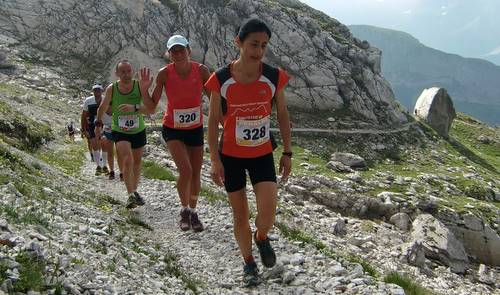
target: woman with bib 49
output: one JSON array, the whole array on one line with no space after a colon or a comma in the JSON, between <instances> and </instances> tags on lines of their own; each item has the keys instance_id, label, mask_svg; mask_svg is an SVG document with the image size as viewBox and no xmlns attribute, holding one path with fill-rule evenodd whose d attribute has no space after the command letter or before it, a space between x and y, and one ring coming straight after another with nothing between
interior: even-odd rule
<instances>
[{"instance_id":1,"label":"woman with bib 49","mask_svg":"<svg viewBox=\"0 0 500 295\"><path fill-rule=\"evenodd\" d=\"M246 193L246 173L248 172L256 196L257 212L255 223L256 227L253 238L259 250L261 261L265 267L273 267L276 262L276 256L267 235L274 223L277 200L277 187L270 132L270 118L273 103L277 109L277 117L284 148L279 164L279 171L285 181L291 172L291 134L289 116L284 92L284 88L290 78L285 71L262 62L271 36L270 28L261 20L253 18L245 22L241 27L235 39L240 54L238 59L223 67L212 74L205 86L211 93L208 126L208 137L212 167L211 174L213 181L220 186L224 185L233 211L234 233L244 261L243 280L247 286L257 285L260 281L257 265L252 254L252 233L249 221L249 211ZM223 128L220 144L218 142L218 125L222 118Z\"/></svg>"}]
</instances>

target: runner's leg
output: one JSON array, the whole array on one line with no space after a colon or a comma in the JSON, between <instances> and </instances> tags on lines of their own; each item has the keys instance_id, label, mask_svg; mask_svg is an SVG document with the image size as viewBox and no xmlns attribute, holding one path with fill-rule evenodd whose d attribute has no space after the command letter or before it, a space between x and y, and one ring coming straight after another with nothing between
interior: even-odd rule
<instances>
[{"instance_id":1,"label":"runner's leg","mask_svg":"<svg viewBox=\"0 0 500 295\"><path fill-rule=\"evenodd\" d=\"M134 182L134 160L131 147L131 143L127 141L120 141L116 143L117 151L121 158L122 167L122 171L127 192L129 195L135 191Z\"/></svg>"},{"instance_id":2,"label":"runner's leg","mask_svg":"<svg viewBox=\"0 0 500 295\"><path fill-rule=\"evenodd\" d=\"M188 207L191 193L191 186L193 170L190 161L187 149L184 143L178 140L168 140L167 145L168 149L176 165L179 175L177 182L177 189L180 200L183 207Z\"/></svg>"},{"instance_id":3,"label":"runner's leg","mask_svg":"<svg viewBox=\"0 0 500 295\"><path fill-rule=\"evenodd\" d=\"M230 204L232 208L233 214L233 219L234 235L238 243L241 255L245 260L252 255L252 235L250 226L249 221L249 212L248 205L245 188L241 188L243 189L237 191L228 193Z\"/></svg>"},{"instance_id":4,"label":"runner's leg","mask_svg":"<svg viewBox=\"0 0 500 295\"><path fill-rule=\"evenodd\" d=\"M189 207L194 209L197 206L198 196L200 192L201 183L200 179L202 163L203 163L203 146L186 146L190 163L192 168L191 181L190 197L189 202Z\"/></svg>"}]
</instances>

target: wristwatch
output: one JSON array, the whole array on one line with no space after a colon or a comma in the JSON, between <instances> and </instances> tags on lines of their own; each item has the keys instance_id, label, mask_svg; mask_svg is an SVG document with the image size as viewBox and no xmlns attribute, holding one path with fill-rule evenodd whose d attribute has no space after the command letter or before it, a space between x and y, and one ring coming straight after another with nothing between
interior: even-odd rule
<instances>
[{"instance_id":1,"label":"wristwatch","mask_svg":"<svg viewBox=\"0 0 500 295\"><path fill-rule=\"evenodd\" d=\"M140 109L140 105L136 104L134 106L134 111L136 112Z\"/></svg>"},{"instance_id":2,"label":"wristwatch","mask_svg":"<svg viewBox=\"0 0 500 295\"><path fill-rule=\"evenodd\" d=\"M282 152L283 157L284 156L288 156L286 157L292 158L293 153L291 151L289 152Z\"/></svg>"}]
</instances>

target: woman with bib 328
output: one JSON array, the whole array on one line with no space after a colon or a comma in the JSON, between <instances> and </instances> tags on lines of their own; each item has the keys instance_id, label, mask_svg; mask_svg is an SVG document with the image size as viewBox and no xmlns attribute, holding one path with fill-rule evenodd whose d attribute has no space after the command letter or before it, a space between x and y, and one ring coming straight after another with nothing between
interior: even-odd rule
<instances>
[{"instance_id":1,"label":"woman with bib 328","mask_svg":"<svg viewBox=\"0 0 500 295\"><path fill-rule=\"evenodd\" d=\"M167 41L167 50L171 63L160 69L156 79L156 86L150 98L156 108L164 88L167 99L167 105L164 113L162 135L167 144L168 149L177 167L179 175L177 182L177 188L182 207L180 213L179 227L185 231L191 228L198 232L203 230L203 225L199 219L196 209L197 201L200 190L200 177L203 158L203 117L201 104L204 89L203 85L208 79L210 72L206 66L190 60L191 50L187 39L180 35L174 35ZM150 81L149 74L149 69L141 69L141 77ZM148 90L151 83L145 85L141 90L145 95L149 96Z\"/></svg>"},{"instance_id":2,"label":"woman with bib 328","mask_svg":"<svg viewBox=\"0 0 500 295\"><path fill-rule=\"evenodd\" d=\"M258 269L252 254L252 234L249 222L249 212L246 191L246 171L248 171L256 198L257 207L256 228L253 237L258 248L263 265L267 267L275 266L276 257L267 235L274 223L277 200L277 187L270 132L270 120L272 105L276 105L278 121L284 147L284 152L280 159L279 170L285 180L291 172L291 136L289 116L284 93L284 88L290 78L285 71L268 65L262 62L272 33L264 22L255 18L247 21L242 25L235 40L240 52L239 58L213 73L205 86L211 93L208 128L208 138L210 150L212 180L217 184L225 186L233 212L234 234L245 262L243 274L244 284L255 285L259 283ZM218 124L223 118L223 131L219 146L218 141Z\"/></svg>"}]
</instances>

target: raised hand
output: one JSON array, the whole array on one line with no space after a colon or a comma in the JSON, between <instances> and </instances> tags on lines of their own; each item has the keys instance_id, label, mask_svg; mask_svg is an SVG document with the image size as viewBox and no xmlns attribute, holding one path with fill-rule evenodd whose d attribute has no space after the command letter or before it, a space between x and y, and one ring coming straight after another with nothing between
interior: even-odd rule
<instances>
[{"instance_id":1,"label":"raised hand","mask_svg":"<svg viewBox=\"0 0 500 295\"><path fill-rule=\"evenodd\" d=\"M151 70L148 68L144 67L139 70L139 84L141 91L141 92L148 91L153 81L153 77L151 75Z\"/></svg>"}]
</instances>

